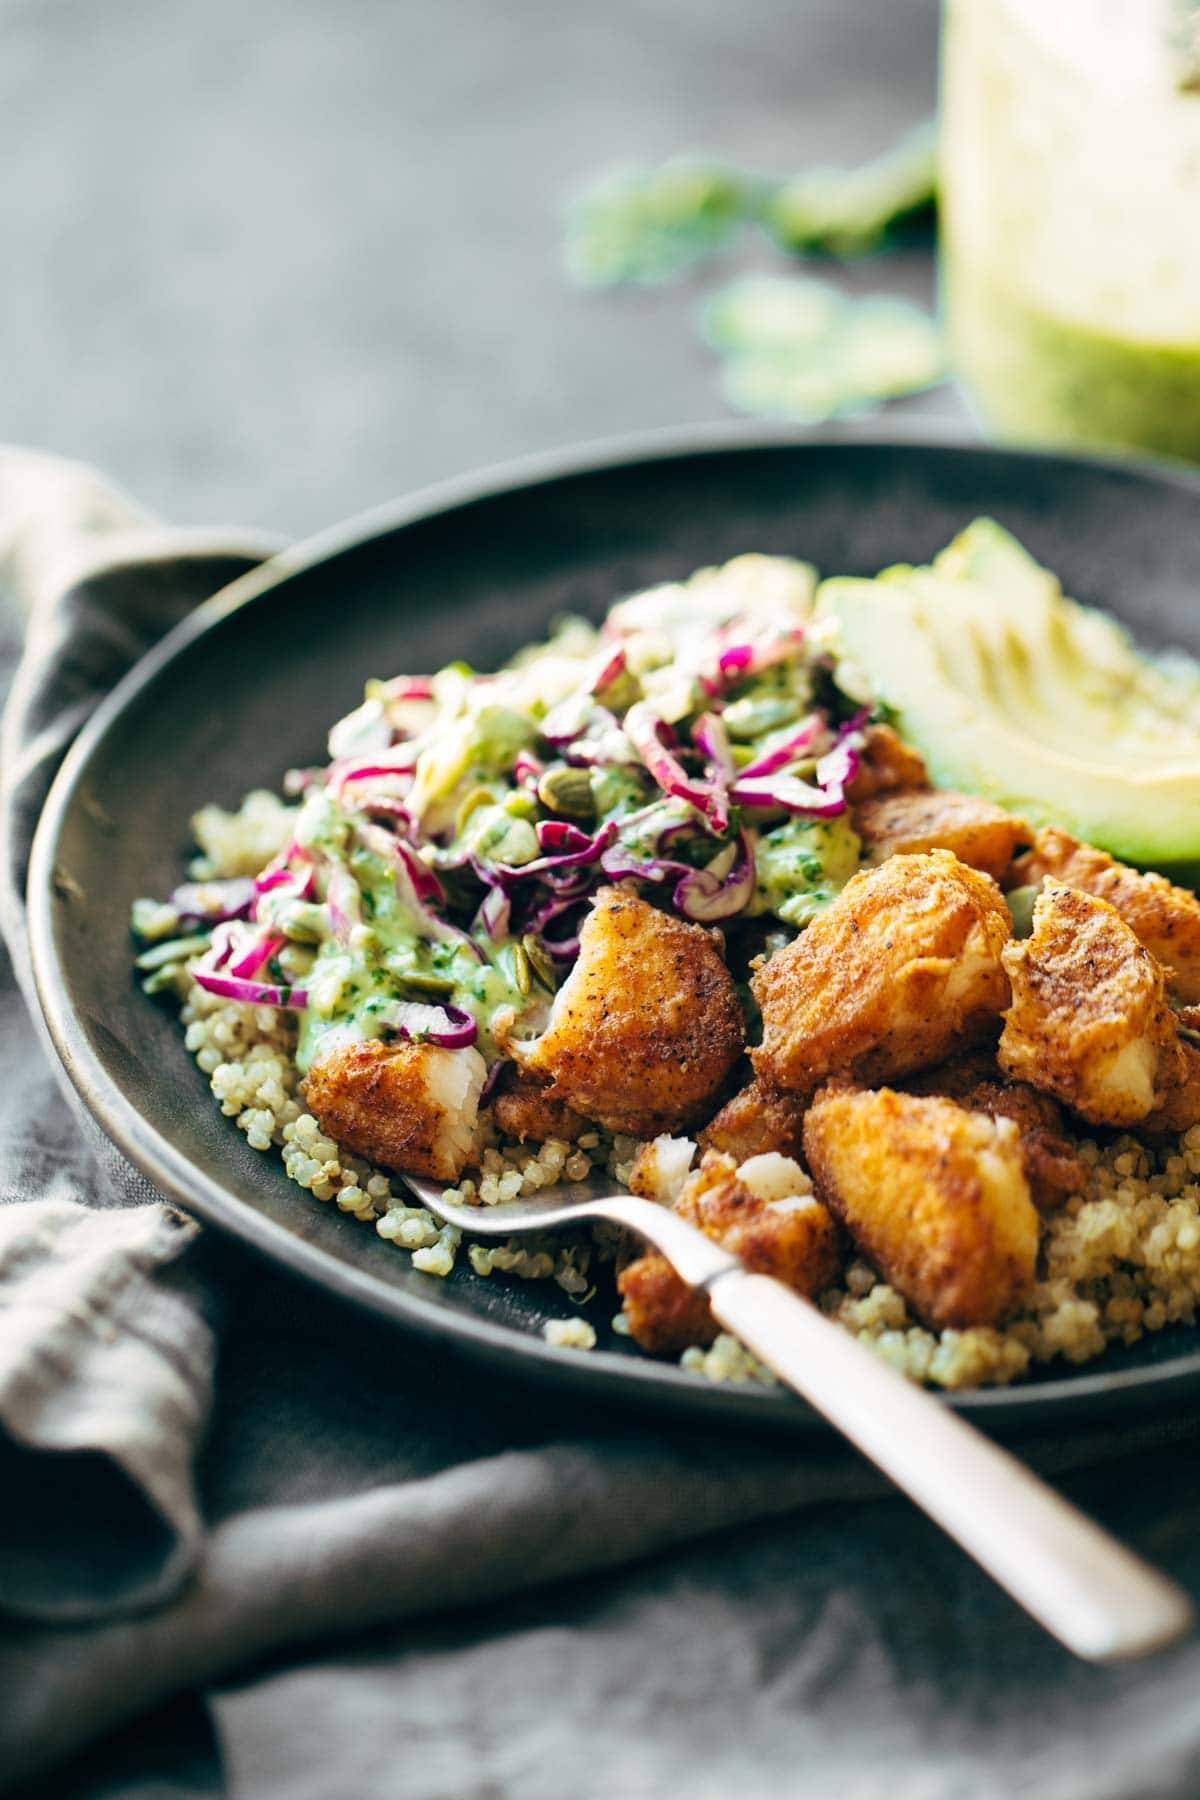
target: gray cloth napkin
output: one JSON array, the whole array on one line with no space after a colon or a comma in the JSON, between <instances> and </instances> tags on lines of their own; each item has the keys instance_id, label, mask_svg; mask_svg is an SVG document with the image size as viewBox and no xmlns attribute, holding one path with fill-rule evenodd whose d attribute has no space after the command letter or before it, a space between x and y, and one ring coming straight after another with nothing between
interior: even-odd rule
<instances>
[{"instance_id":1,"label":"gray cloth napkin","mask_svg":"<svg viewBox=\"0 0 1200 1800\"><path fill-rule=\"evenodd\" d=\"M1200 1768L1200 1722L1185 1705L1200 1659L1188 1646L1145 1670L1093 1671L1071 1663L902 1501L848 1504L883 1490L863 1463L839 1450L708 1437L578 1409L367 1321L261 1267L163 1204L81 1118L47 1068L11 977L0 993L0 1463L0 1609L0 1786L9 1788L186 1688L207 1694L233 1794L253 1797L579 1795L810 1795L1191 1794ZM91 706L149 642L198 600L272 548L259 540L163 532L85 470L10 451L0 454L0 582L31 622L5 720L0 910L18 984L29 986L20 899L29 836L54 768ZM1078 1491L1147 1551L1197 1583L1192 1419L1106 1429L1028 1448L1049 1469L1100 1463ZM214 1404L216 1336L224 1343Z\"/></svg>"}]
</instances>

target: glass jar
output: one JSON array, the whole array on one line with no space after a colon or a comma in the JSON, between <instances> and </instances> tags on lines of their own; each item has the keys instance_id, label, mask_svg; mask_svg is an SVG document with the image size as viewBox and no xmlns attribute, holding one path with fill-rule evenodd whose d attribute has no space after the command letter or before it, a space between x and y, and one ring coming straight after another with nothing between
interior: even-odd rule
<instances>
[{"instance_id":1,"label":"glass jar","mask_svg":"<svg viewBox=\"0 0 1200 1800\"><path fill-rule=\"evenodd\" d=\"M1200 462L1200 95L1171 51L1171 12L1182 0L946 0L943 37L941 168L941 260L943 301L952 359L987 427L1008 440L1138 447Z\"/></svg>"}]
</instances>

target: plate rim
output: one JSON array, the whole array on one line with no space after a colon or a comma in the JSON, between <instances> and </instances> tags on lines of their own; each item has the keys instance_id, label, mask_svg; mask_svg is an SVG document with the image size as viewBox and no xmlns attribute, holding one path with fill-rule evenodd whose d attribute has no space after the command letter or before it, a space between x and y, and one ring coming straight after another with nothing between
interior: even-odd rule
<instances>
[{"instance_id":1,"label":"plate rim","mask_svg":"<svg viewBox=\"0 0 1200 1800\"><path fill-rule=\"evenodd\" d=\"M919 449L973 454L1026 462L1064 461L1164 483L1200 498L1200 472L1165 458L987 444L954 422L922 418L809 430L740 422L668 427L595 440L488 465L370 508L284 548L204 601L145 652L97 706L67 752L44 803L31 845L26 898L31 973L42 1018L61 1072L100 1128L165 1197L288 1270L389 1322L489 1361L509 1374L538 1378L606 1400L616 1377L639 1407L658 1405L702 1415L707 1423L829 1434L833 1428L786 1389L703 1383L679 1365L596 1350L583 1354L385 1283L276 1223L203 1171L143 1117L94 1052L71 1007L54 931L54 866L59 842L81 781L109 731L157 674L232 613L257 602L302 573L381 537L473 503L551 482L686 456L777 448ZM943 1402L982 1425L1016 1434L1034 1427L1048 1409L1087 1414L1100 1402L1140 1396L1157 1406L1200 1377L1200 1347L1157 1366L1055 1377L1027 1385L939 1394Z\"/></svg>"}]
</instances>

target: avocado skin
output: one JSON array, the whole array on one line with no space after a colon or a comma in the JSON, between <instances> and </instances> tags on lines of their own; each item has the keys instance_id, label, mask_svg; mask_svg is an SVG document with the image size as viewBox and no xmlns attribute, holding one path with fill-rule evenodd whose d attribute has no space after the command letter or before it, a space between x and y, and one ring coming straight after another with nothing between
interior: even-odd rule
<instances>
[{"instance_id":1,"label":"avocado skin","mask_svg":"<svg viewBox=\"0 0 1200 1800\"><path fill-rule=\"evenodd\" d=\"M902 733L923 755L936 785L980 794L1040 826L1054 824L1128 862L1162 871L1194 887L1200 880L1200 674L1196 681L1195 710L1168 738L1147 731L1137 720L1166 693L1162 672L1138 652L1119 624L1064 598L1058 583L998 523L977 519L927 569L896 566L873 580L837 578L821 584L817 614L836 621L840 652Z\"/></svg>"}]
</instances>

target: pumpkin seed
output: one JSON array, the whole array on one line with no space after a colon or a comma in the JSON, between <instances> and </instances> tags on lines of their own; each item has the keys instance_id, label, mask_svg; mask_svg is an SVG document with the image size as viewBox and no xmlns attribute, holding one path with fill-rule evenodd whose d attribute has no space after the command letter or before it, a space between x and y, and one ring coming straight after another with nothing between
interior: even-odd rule
<instances>
[{"instance_id":1,"label":"pumpkin seed","mask_svg":"<svg viewBox=\"0 0 1200 1800\"><path fill-rule=\"evenodd\" d=\"M588 772L583 769L563 766L546 771L539 780L537 790L539 800L550 810L570 818L589 820L595 818L595 804Z\"/></svg>"},{"instance_id":2,"label":"pumpkin seed","mask_svg":"<svg viewBox=\"0 0 1200 1800\"><path fill-rule=\"evenodd\" d=\"M527 934L522 940L519 948L541 984L552 993L556 991L557 985L554 963L535 934Z\"/></svg>"},{"instance_id":3,"label":"pumpkin seed","mask_svg":"<svg viewBox=\"0 0 1200 1800\"><path fill-rule=\"evenodd\" d=\"M424 994L440 998L451 995L455 989L455 983L449 978L432 972L414 971L407 971L398 977L403 986Z\"/></svg>"}]
</instances>

